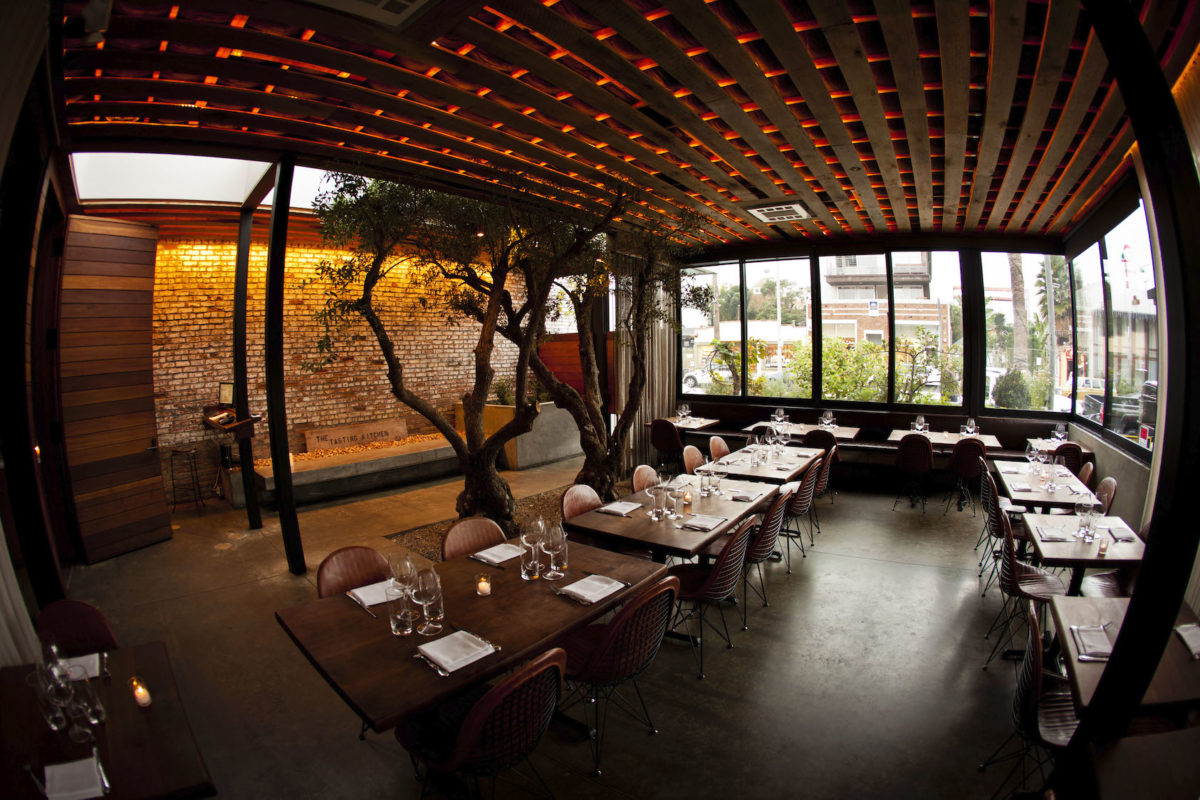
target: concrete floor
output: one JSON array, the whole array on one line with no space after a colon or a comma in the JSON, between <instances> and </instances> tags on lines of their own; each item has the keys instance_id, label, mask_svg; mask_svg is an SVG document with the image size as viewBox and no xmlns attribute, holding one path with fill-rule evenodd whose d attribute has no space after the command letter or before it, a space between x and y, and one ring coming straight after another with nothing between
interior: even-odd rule
<instances>
[{"instance_id":1,"label":"concrete floor","mask_svg":"<svg viewBox=\"0 0 1200 800\"><path fill-rule=\"evenodd\" d=\"M533 757L559 798L990 797L1003 771L978 772L976 766L1007 734L1014 673L1005 661L981 671L990 644L981 637L1001 601L995 589L981 599L972 550L981 520L931 504L928 515L904 506L892 513L892 497L842 490L834 504L821 500L822 533L806 559L794 558L792 576L779 564L767 564L770 607L750 601L750 631L741 632L738 609L727 609L736 647L709 641L705 680L697 680L695 663L687 643L668 641L640 682L660 732L655 738L618 713L610 715L602 778L590 779L590 752L565 726L554 724ZM315 597L315 567L328 551L357 542L391 552L385 534L450 517L459 483L450 481L301 510L300 521L309 573L296 577L287 571L276 518L269 514L261 531L246 531L244 515L212 501L201 514L179 508L174 539L97 565L71 570L71 595L102 607L122 642L166 641L192 726L221 797L379 798L420 796L407 756L390 734L357 739L358 719L317 674L278 626L272 612ZM568 483L579 466L575 460L508 475L518 498Z\"/></svg>"}]
</instances>

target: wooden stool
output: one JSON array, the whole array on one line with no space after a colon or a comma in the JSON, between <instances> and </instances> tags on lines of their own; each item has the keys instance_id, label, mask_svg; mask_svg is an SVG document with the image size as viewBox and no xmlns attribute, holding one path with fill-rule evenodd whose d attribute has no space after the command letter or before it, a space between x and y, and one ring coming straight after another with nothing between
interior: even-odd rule
<instances>
[{"instance_id":1,"label":"wooden stool","mask_svg":"<svg viewBox=\"0 0 1200 800\"><path fill-rule=\"evenodd\" d=\"M176 480L175 464L177 458L182 458L184 462L185 473L190 481L191 496L190 501L196 503L200 506L204 505L201 493L196 456L197 448L171 448L170 453L170 467L172 487L172 500L171 509L174 510L178 502L179 486Z\"/></svg>"}]
</instances>

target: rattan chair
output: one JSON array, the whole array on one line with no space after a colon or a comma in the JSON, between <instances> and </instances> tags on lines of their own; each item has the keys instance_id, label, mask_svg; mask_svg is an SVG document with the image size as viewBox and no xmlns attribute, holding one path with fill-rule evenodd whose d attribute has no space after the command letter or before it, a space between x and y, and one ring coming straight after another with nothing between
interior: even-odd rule
<instances>
[{"instance_id":1,"label":"rattan chair","mask_svg":"<svg viewBox=\"0 0 1200 800\"><path fill-rule=\"evenodd\" d=\"M470 778L474 796L482 796L478 779L495 776L524 762L546 795L553 796L529 758L548 727L560 699L567 658L563 648L554 648L543 653L493 686L484 685L453 697L441 705L405 718L395 729L396 738L409 753L418 776L423 782L422 796L434 780L446 787L453 775Z\"/></svg>"},{"instance_id":2,"label":"rattan chair","mask_svg":"<svg viewBox=\"0 0 1200 800\"><path fill-rule=\"evenodd\" d=\"M973 516L976 516L975 500L970 490L970 484L978 479L982 468L981 462L985 463L986 450L980 439L969 437L958 440L951 453L947 467L948 474L955 479L956 485L947 498L944 515L948 513L949 507L956 497L958 509L961 513L969 501Z\"/></svg>"},{"instance_id":3,"label":"rattan chair","mask_svg":"<svg viewBox=\"0 0 1200 800\"><path fill-rule=\"evenodd\" d=\"M1097 499L1103 507L1103 514L1108 514L1115 499L1118 483L1115 477L1110 476L1101 480L1096 490L1095 494Z\"/></svg>"},{"instance_id":4,"label":"rattan chair","mask_svg":"<svg viewBox=\"0 0 1200 800\"><path fill-rule=\"evenodd\" d=\"M38 616L35 627L38 635L44 644L54 644L62 656L69 658L119 649L117 639L105 617L95 606L82 601L62 599L50 603L42 609Z\"/></svg>"},{"instance_id":5,"label":"rattan chair","mask_svg":"<svg viewBox=\"0 0 1200 800\"><path fill-rule=\"evenodd\" d=\"M1018 677L1011 710L1013 731L979 767L980 773L990 766L1011 761L1015 762L992 797L1016 795L1005 790L1019 769L1022 778L1016 790L1023 789L1031 772L1028 767L1028 758L1033 755L1035 768L1044 782L1046 761L1040 750L1047 750L1052 758L1068 746L1078 724L1074 703L1069 684L1065 677L1045 670L1042 634L1033 603L1029 601L1025 616L1029 622L1026 648Z\"/></svg>"},{"instance_id":6,"label":"rattan chair","mask_svg":"<svg viewBox=\"0 0 1200 800\"><path fill-rule=\"evenodd\" d=\"M347 546L332 552L322 560L317 571L317 585L318 597L323 598L344 593L352 589L385 580L391 577L391 571L387 559L373 548L362 546Z\"/></svg>"},{"instance_id":7,"label":"rattan chair","mask_svg":"<svg viewBox=\"0 0 1200 800\"><path fill-rule=\"evenodd\" d=\"M704 457L701 451L696 447L692 445L686 445L683 450L683 460L684 471L689 475L693 475L697 467L701 466L704 462Z\"/></svg>"},{"instance_id":8,"label":"rattan chair","mask_svg":"<svg viewBox=\"0 0 1200 800\"><path fill-rule=\"evenodd\" d=\"M714 462L726 456L731 452L729 447L723 437L719 436L711 436L709 441L710 457Z\"/></svg>"},{"instance_id":9,"label":"rattan chair","mask_svg":"<svg viewBox=\"0 0 1200 800\"><path fill-rule=\"evenodd\" d=\"M595 776L600 775L601 751L609 702L646 725L652 735L657 733L636 678L650 666L657 654L670 623L679 589L679 579L669 575L624 605L609 622L593 624L568 634L561 642L567 653L566 678L569 693L559 710L565 711L578 703L583 703L585 722L589 730ZM618 691L626 682L632 685L641 709L640 714Z\"/></svg>"},{"instance_id":10,"label":"rattan chair","mask_svg":"<svg viewBox=\"0 0 1200 800\"><path fill-rule=\"evenodd\" d=\"M791 573L790 556L793 539L797 539L802 553L802 557L806 557L801 520L807 517L810 545L813 544L814 514L813 502L816 488L822 471L823 457L817 457L810 465L789 501L784 516L784 523L780 533L787 541L786 554L788 575Z\"/></svg>"},{"instance_id":11,"label":"rattan chair","mask_svg":"<svg viewBox=\"0 0 1200 800\"><path fill-rule=\"evenodd\" d=\"M1083 462L1082 447L1075 442L1065 441L1057 446L1052 455L1053 463L1062 465L1067 467L1074 475L1078 476Z\"/></svg>"},{"instance_id":12,"label":"rattan chair","mask_svg":"<svg viewBox=\"0 0 1200 800\"><path fill-rule=\"evenodd\" d=\"M743 560L742 577L743 596L742 600L743 622L743 630L748 630L747 610L748 606L748 589L754 589L766 608L769 604L762 564L771 558L776 551L776 547L789 500L797 488L797 484L792 483L784 485L763 514L757 527L749 539ZM749 580L751 568L757 573L759 587L755 588Z\"/></svg>"},{"instance_id":13,"label":"rattan chair","mask_svg":"<svg viewBox=\"0 0 1200 800\"><path fill-rule=\"evenodd\" d=\"M922 434L911 433L904 436L899 442L895 464L905 478L905 482L893 503L893 512L901 497L908 493L911 507L915 507L919 498L923 513L926 509L926 501L924 480L933 467L933 454L931 440Z\"/></svg>"},{"instance_id":14,"label":"rattan chair","mask_svg":"<svg viewBox=\"0 0 1200 800\"><path fill-rule=\"evenodd\" d=\"M683 444L677 428L672 422L662 418L651 421L651 442L657 452L661 464L672 466L678 465L682 459Z\"/></svg>"},{"instance_id":15,"label":"rattan chair","mask_svg":"<svg viewBox=\"0 0 1200 800\"><path fill-rule=\"evenodd\" d=\"M704 628L706 624L726 642L728 648L733 648L721 602L734 594L740 576L745 553L754 519L750 518L741 523L730 537L714 564L683 564L670 567L668 573L679 579L680 586L678 609L672 623L672 630L696 618L698 622L697 635L689 637L698 660L699 678L704 679ZM715 604L720 613L723 631L705 616L708 607Z\"/></svg>"},{"instance_id":16,"label":"rattan chair","mask_svg":"<svg viewBox=\"0 0 1200 800\"><path fill-rule=\"evenodd\" d=\"M506 538L503 531L497 523L487 517L475 516L459 520L452 525L442 542L441 553L442 560L446 561L459 555L469 554L503 542Z\"/></svg>"},{"instance_id":17,"label":"rattan chair","mask_svg":"<svg viewBox=\"0 0 1200 800\"><path fill-rule=\"evenodd\" d=\"M1005 601L984 638L989 638L992 633L999 633L983 669L987 669L989 663L1015 639L1014 623L1020 620L1031 621L1026 612L1026 603L1030 600L1042 605L1055 595L1067 595L1067 590L1060 578L1054 573L1018 560L1010 520L1007 513L1000 509L999 515L1004 537L1003 555L1000 564L1000 587Z\"/></svg>"},{"instance_id":18,"label":"rattan chair","mask_svg":"<svg viewBox=\"0 0 1200 800\"><path fill-rule=\"evenodd\" d=\"M657 471L652 467L644 464L639 466L634 470L631 481L633 493L639 492L658 482Z\"/></svg>"}]
</instances>

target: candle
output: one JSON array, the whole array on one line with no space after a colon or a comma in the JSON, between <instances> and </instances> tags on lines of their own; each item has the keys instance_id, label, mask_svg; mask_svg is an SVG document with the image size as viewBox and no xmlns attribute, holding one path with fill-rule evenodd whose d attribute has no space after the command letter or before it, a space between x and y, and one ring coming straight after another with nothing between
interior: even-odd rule
<instances>
[{"instance_id":1,"label":"candle","mask_svg":"<svg viewBox=\"0 0 1200 800\"><path fill-rule=\"evenodd\" d=\"M476 576L476 581L477 585L476 589L478 596L490 596L491 592L491 585L490 576L484 572Z\"/></svg>"},{"instance_id":2,"label":"candle","mask_svg":"<svg viewBox=\"0 0 1200 800\"><path fill-rule=\"evenodd\" d=\"M135 701L139 707L148 707L152 702L150 693L140 677L135 676L130 679L130 684Z\"/></svg>"},{"instance_id":3,"label":"candle","mask_svg":"<svg viewBox=\"0 0 1200 800\"><path fill-rule=\"evenodd\" d=\"M683 501L686 506L692 503L692 495L690 491L686 491L683 496Z\"/></svg>"},{"instance_id":4,"label":"candle","mask_svg":"<svg viewBox=\"0 0 1200 800\"><path fill-rule=\"evenodd\" d=\"M1108 537L1103 537L1099 539L1098 548L1098 556L1106 556L1107 550L1109 545L1109 541Z\"/></svg>"}]
</instances>

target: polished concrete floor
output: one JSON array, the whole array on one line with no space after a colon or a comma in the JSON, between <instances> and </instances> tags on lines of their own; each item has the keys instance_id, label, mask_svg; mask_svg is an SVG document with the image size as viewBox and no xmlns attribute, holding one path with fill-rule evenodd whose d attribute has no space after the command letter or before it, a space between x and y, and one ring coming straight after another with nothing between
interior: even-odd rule
<instances>
[{"instance_id":1,"label":"polished concrete floor","mask_svg":"<svg viewBox=\"0 0 1200 800\"><path fill-rule=\"evenodd\" d=\"M892 496L841 489L834 504L821 500L822 533L806 559L794 558L791 576L781 564L767 564L770 607L751 601L749 631L741 631L739 609L727 608L735 648L709 641L705 680L698 680L690 647L670 640L640 682L660 733L655 737L617 713L611 715L601 778L591 779L589 750L566 725L554 724L533 759L559 798L776 798L989 797L1003 771L978 772L976 766L1008 732L1014 668L1004 661L980 670L990 646L981 636L1001 602L995 589L981 599L973 549L981 519L932 505L926 515L905 505L891 512ZM457 485L453 480L301 510L300 521L309 573L298 577L287 571L276 519L269 515L262 531L247 531L243 514L212 501L202 512L179 508L174 539L97 565L72 569L70 595L103 608L122 642L166 641L194 731L221 797L407 798L420 796L406 754L390 734L357 739L358 719L308 664L274 620L274 611L315 597L314 567L326 553L344 544L365 543L389 552L388 533L451 517ZM577 461L511 474L515 495L525 496L570 482ZM502 786L497 796L519 796Z\"/></svg>"}]
</instances>

